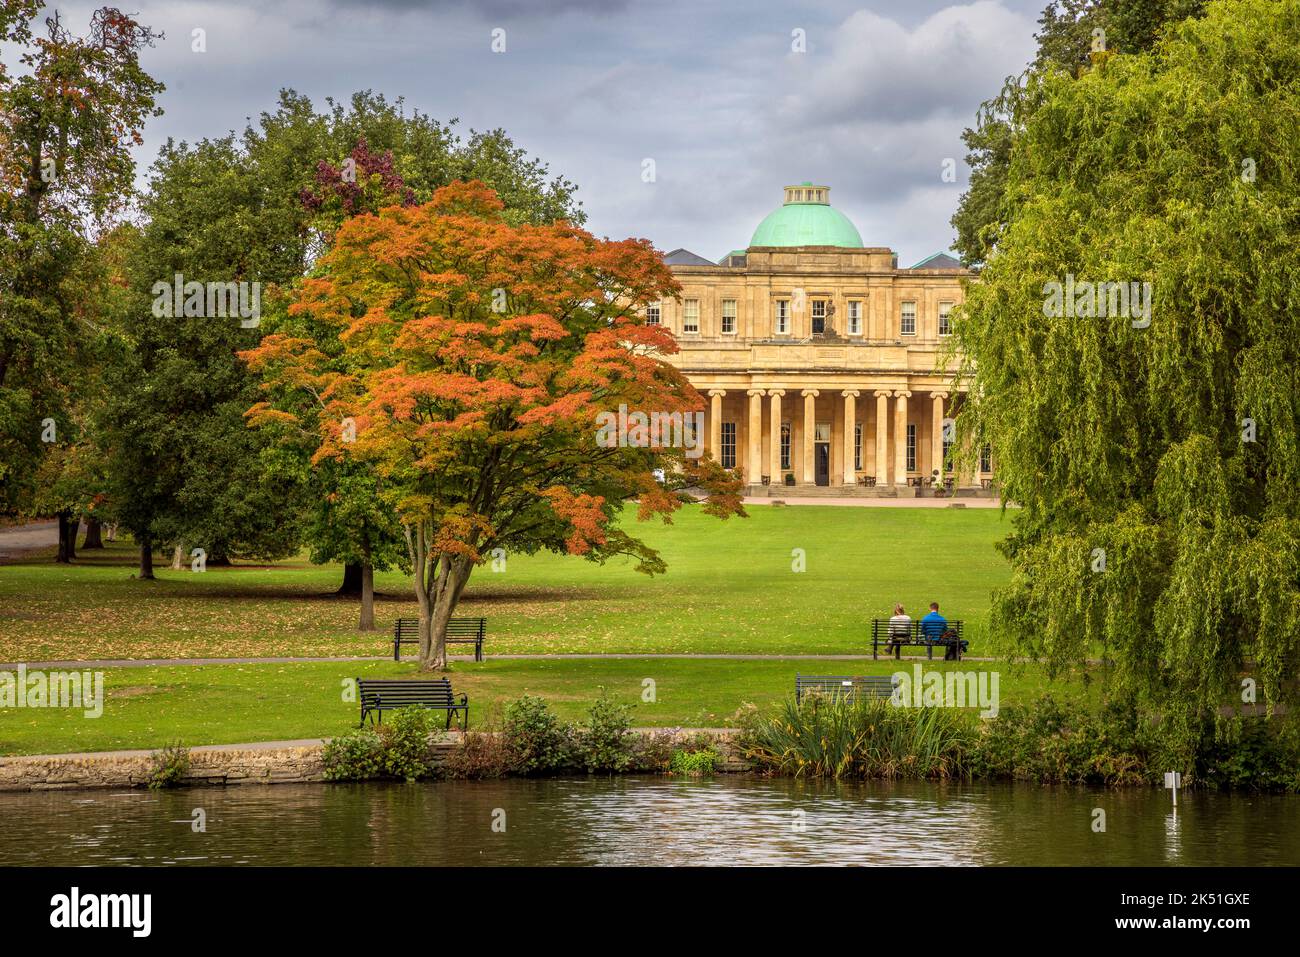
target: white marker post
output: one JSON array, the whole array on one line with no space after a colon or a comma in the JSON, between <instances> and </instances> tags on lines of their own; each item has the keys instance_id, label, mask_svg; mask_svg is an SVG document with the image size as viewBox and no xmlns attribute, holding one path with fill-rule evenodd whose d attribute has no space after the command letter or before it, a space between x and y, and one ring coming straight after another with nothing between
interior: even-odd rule
<instances>
[{"instance_id":1,"label":"white marker post","mask_svg":"<svg viewBox=\"0 0 1300 957\"><path fill-rule=\"evenodd\" d=\"M1165 772L1164 777L1164 786L1172 791L1173 799L1173 806L1176 812L1177 804L1177 791L1181 784L1181 776L1180 772L1174 771L1172 772Z\"/></svg>"}]
</instances>

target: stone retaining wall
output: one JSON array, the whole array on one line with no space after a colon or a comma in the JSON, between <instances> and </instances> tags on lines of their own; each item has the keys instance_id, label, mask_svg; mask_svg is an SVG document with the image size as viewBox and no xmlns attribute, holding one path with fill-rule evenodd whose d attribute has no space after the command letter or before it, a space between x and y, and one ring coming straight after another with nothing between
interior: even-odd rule
<instances>
[{"instance_id":1,"label":"stone retaining wall","mask_svg":"<svg viewBox=\"0 0 1300 957\"><path fill-rule=\"evenodd\" d=\"M0 791L27 791L146 787L155 766L155 752L123 751L85 754L0 757ZM229 746L197 747L190 750L190 766L182 786L218 786L315 782L323 781L322 741L290 746ZM728 732L711 732L724 758L721 771L746 771L749 766L738 759L728 746ZM458 745L458 735L452 733L434 744L435 764L440 763L438 752L445 752Z\"/></svg>"}]
</instances>

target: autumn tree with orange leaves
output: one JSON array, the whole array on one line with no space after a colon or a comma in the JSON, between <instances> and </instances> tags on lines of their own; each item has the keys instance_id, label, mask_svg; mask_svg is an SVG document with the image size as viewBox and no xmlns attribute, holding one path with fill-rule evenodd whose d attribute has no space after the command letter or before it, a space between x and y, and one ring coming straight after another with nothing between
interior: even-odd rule
<instances>
[{"instance_id":1,"label":"autumn tree with orange leaves","mask_svg":"<svg viewBox=\"0 0 1300 957\"><path fill-rule=\"evenodd\" d=\"M477 181L444 187L422 206L394 206L344 221L316 276L305 281L289 312L338 327L344 362L323 355L312 340L273 333L243 356L273 389L291 386L309 391L319 401L317 461L349 455L372 466L404 526L420 612L420 662L423 670L446 668L445 630L475 565L500 555L552 550L600 560L629 555L642 572L665 571L660 555L616 524L623 504L635 499L637 518L670 520L673 513L699 494L704 511L722 518L742 513L738 481L709 457L692 458L680 447L601 441L597 417L620 408L667 414L702 411L703 399L663 356L677 351L671 332L643 320L645 304L678 293L677 282L645 240L603 241L570 224L510 225L497 195ZM292 414L261 402L248 412L252 425L293 418Z\"/></svg>"}]
</instances>

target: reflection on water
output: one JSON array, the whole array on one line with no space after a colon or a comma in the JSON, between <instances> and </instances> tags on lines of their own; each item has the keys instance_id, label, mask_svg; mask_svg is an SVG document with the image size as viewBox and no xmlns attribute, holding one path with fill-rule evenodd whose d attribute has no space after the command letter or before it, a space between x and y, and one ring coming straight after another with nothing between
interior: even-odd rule
<instances>
[{"instance_id":1,"label":"reflection on water","mask_svg":"<svg viewBox=\"0 0 1300 957\"><path fill-rule=\"evenodd\" d=\"M152 864L377 865L699 864L988 865L1271 865L1300 863L1300 801L1298 797L1183 793L1175 819L1165 790L1109 791L1009 785L898 782L828 783L726 776L708 780L638 777L403 784L254 786L162 792L0 793L0 865ZM1104 810L1105 832L1093 832L1096 808ZM206 831L195 832L196 808L204 811Z\"/></svg>"}]
</instances>

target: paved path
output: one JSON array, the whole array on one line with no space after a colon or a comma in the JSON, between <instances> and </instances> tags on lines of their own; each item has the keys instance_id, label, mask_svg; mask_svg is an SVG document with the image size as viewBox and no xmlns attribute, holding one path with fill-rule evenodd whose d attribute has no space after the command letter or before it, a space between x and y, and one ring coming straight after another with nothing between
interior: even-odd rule
<instances>
[{"instance_id":1,"label":"paved path","mask_svg":"<svg viewBox=\"0 0 1300 957\"><path fill-rule=\"evenodd\" d=\"M392 661L389 656L354 656L350 657L275 657L152 659L116 659L21 662L27 669L64 670L245 664L264 664ZM492 660L660 660L669 659L692 660L781 661L849 661L876 660L864 654L717 654L592 653L588 654L494 654ZM450 655L450 661L473 662L473 655ZM976 662L998 661L1002 659L968 656L961 660ZM0 670L15 670L19 662L0 663ZM902 661L927 661L926 656L903 656ZM877 660L886 661L894 659L883 658ZM1101 663L1090 659L1089 663Z\"/></svg>"},{"instance_id":2,"label":"paved path","mask_svg":"<svg viewBox=\"0 0 1300 957\"><path fill-rule=\"evenodd\" d=\"M971 508L1000 508L1002 504L998 498L959 498L955 499L930 497L918 498L910 496L894 498L884 497L800 497L778 495L774 497L744 497L744 505L770 505L775 501L780 501L788 505L820 505L844 507L919 508L948 508L953 506Z\"/></svg>"},{"instance_id":3,"label":"paved path","mask_svg":"<svg viewBox=\"0 0 1300 957\"><path fill-rule=\"evenodd\" d=\"M20 525L0 527L0 561L17 558L27 553L58 545L58 522L51 520Z\"/></svg>"}]
</instances>

